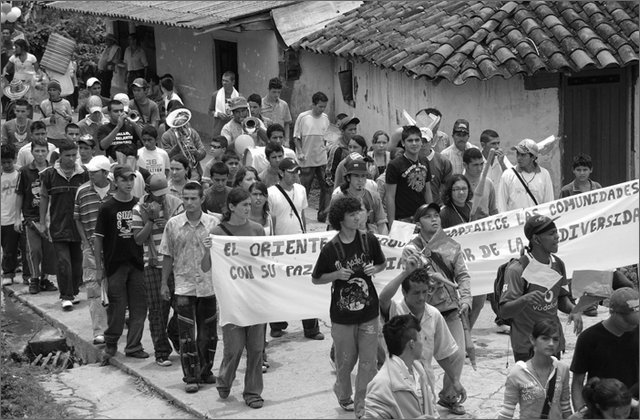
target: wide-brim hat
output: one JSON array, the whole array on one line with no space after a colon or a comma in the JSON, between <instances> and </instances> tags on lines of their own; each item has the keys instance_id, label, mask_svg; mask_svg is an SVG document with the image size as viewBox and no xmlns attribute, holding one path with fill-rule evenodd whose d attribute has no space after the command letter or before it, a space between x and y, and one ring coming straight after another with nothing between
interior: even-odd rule
<instances>
[{"instance_id":1,"label":"wide-brim hat","mask_svg":"<svg viewBox=\"0 0 640 420\"><path fill-rule=\"evenodd\" d=\"M171 128L177 128L183 126L190 121L192 115L190 110L183 108L179 108L174 110L167 115L166 120L166 124Z\"/></svg>"},{"instance_id":2,"label":"wide-brim hat","mask_svg":"<svg viewBox=\"0 0 640 420\"><path fill-rule=\"evenodd\" d=\"M30 85L24 82L23 80L14 78L10 84L5 87L3 91L5 96L7 96L10 100L14 100L22 98L27 92L30 88Z\"/></svg>"}]
</instances>

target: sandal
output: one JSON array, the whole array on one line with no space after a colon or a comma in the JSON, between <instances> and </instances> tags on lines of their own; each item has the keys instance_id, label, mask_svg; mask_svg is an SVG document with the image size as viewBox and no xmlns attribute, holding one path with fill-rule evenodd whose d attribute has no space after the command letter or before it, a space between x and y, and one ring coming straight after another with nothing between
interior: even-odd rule
<instances>
[{"instance_id":1,"label":"sandal","mask_svg":"<svg viewBox=\"0 0 640 420\"><path fill-rule=\"evenodd\" d=\"M352 412L355 410L354 401L351 399L348 400L343 402L339 402L340 407L344 410L347 411Z\"/></svg>"},{"instance_id":2,"label":"sandal","mask_svg":"<svg viewBox=\"0 0 640 420\"><path fill-rule=\"evenodd\" d=\"M466 414L466 411L463 406L457 401L451 401L453 402L446 401L442 399L437 400L437 404L448 409L449 409L450 413L457 415L462 415Z\"/></svg>"},{"instance_id":3,"label":"sandal","mask_svg":"<svg viewBox=\"0 0 640 420\"><path fill-rule=\"evenodd\" d=\"M263 408L264 400L260 398L259 399L255 399L250 401L247 401L246 403L249 407L255 409Z\"/></svg>"}]
</instances>

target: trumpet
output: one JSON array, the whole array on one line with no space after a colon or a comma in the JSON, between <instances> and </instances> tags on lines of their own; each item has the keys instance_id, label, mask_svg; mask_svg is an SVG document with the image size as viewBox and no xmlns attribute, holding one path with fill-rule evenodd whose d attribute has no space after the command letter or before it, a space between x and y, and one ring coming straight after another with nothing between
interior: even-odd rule
<instances>
[{"instance_id":1,"label":"trumpet","mask_svg":"<svg viewBox=\"0 0 640 420\"><path fill-rule=\"evenodd\" d=\"M132 121L130 122L137 123L140 119L140 115L136 110L132 109L130 109L127 115L127 117Z\"/></svg>"},{"instance_id":2,"label":"trumpet","mask_svg":"<svg viewBox=\"0 0 640 420\"><path fill-rule=\"evenodd\" d=\"M260 122L258 118L253 117L249 116L243 120L243 129L246 133L250 135L256 132L259 126L260 126Z\"/></svg>"}]
</instances>

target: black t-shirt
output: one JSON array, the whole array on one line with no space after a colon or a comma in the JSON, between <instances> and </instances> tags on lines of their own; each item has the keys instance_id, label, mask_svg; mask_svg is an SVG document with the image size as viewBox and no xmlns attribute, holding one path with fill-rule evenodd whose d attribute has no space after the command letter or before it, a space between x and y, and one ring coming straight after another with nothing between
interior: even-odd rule
<instances>
[{"instance_id":1,"label":"black t-shirt","mask_svg":"<svg viewBox=\"0 0 640 420\"><path fill-rule=\"evenodd\" d=\"M132 155L132 153L126 153L127 150L131 150L137 153L137 151L142 145L135 129L126 120L117 135L116 133L116 138L106 150L106 155L115 161L116 160L116 151L119 151L128 155ZM111 133L117 125L110 122L99 127L97 132L98 142L99 142Z\"/></svg>"},{"instance_id":2,"label":"black t-shirt","mask_svg":"<svg viewBox=\"0 0 640 420\"><path fill-rule=\"evenodd\" d=\"M103 247L105 272L107 276L112 275L121 263L130 263L140 270L144 269L143 256L143 247L135 243L132 227L133 214L132 209L138 200L134 197L128 202L121 202L112 197L102 205L98 214L95 231L95 235L103 237Z\"/></svg>"},{"instance_id":3,"label":"black t-shirt","mask_svg":"<svg viewBox=\"0 0 640 420\"><path fill-rule=\"evenodd\" d=\"M349 244L342 243L345 255L344 260L340 261L335 247L331 241L324 246L316 263L312 276L314 278L318 278L325 274L337 271L343 267L350 268L355 271L349 280L337 280L333 282L330 309L330 317L332 322L343 324L357 324L369 321L379 315L379 302L377 292L370 276L364 274L363 266L371 262L375 265L383 264L386 260L376 236L367 232L367 237L369 252L365 253L361 241L361 235L357 233L355 239Z\"/></svg>"},{"instance_id":4,"label":"black t-shirt","mask_svg":"<svg viewBox=\"0 0 640 420\"><path fill-rule=\"evenodd\" d=\"M588 373L588 379L595 377L606 378L615 378L621 381L629 388L639 382L639 333L637 328L618 337L607 330L601 321L585 330L578 336L570 369L573 373Z\"/></svg>"},{"instance_id":5,"label":"black t-shirt","mask_svg":"<svg viewBox=\"0 0 640 420\"><path fill-rule=\"evenodd\" d=\"M430 168L426 158L420 157L414 162L410 160L403 154L389 162L386 173L386 184L397 184L395 199L395 219L397 220L412 217L417 209L425 203L424 193L426 188L431 188L427 184L431 178Z\"/></svg>"}]
</instances>

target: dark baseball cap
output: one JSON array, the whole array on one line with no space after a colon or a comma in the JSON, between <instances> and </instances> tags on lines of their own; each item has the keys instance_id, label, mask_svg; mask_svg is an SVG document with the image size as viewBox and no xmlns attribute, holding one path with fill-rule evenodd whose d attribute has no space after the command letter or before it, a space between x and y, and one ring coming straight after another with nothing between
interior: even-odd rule
<instances>
[{"instance_id":1,"label":"dark baseball cap","mask_svg":"<svg viewBox=\"0 0 640 420\"><path fill-rule=\"evenodd\" d=\"M558 217L552 219L546 216L541 215L537 215L530 218L525 224L524 229L524 233L527 239L531 240L533 235L543 233L556 227L554 221L558 219Z\"/></svg>"},{"instance_id":2,"label":"dark baseball cap","mask_svg":"<svg viewBox=\"0 0 640 420\"><path fill-rule=\"evenodd\" d=\"M117 164L113 169L114 180L115 179L119 178L117 177L123 178L127 178L132 175L136 175L133 169L128 165L121 164Z\"/></svg>"},{"instance_id":3,"label":"dark baseball cap","mask_svg":"<svg viewBox=\"0 0 640 420\"><path fill-rule=\"evenodd\" d=\"M289 158L284 158L279 164L279 169L285 171L292 171L300 168L298 165L293 159Z\"/></svg>"},{"instance_id":4,"label":"dark baseball cap","mask_svg":"<svg viewBox=\"0 0 640 420\"><path fill-rule=\"evenodd\" d=\"M469 123L467 120L463 119L459 119L455 121L453 128L453 133L458 132L463 132L468 134L470 129L469 127Z\"/></svg>"},{"instance_id":5,"label":"dark baseball cap","mask_svg":"<svg viewBox=\"0 0 640 420\"><path fill-rule=\"evenodd\" d=\"M368 173L367 166L364 160L360 159L353 159L345 164L345 168L346 172L345 175L356 174L367 175Z\"/></svg>"},{"instance_id":6,"label":"dark baseball cap","mask_svg":"<svg viewBox=\"0 0 640 420\"><path fill-rule=\"evenodd\" d=\"M426 215L429 209L433 209L434 210L439 214L441 209L439 205L435 202L431 202L433 203L425 204L421 205L416 211L413 218L414 223L418 223L420 219Z\"/></svg>"}]
</instances>

